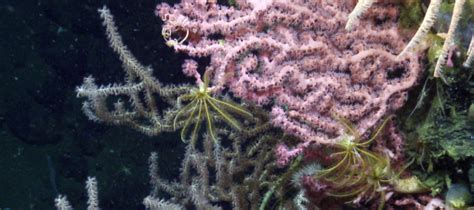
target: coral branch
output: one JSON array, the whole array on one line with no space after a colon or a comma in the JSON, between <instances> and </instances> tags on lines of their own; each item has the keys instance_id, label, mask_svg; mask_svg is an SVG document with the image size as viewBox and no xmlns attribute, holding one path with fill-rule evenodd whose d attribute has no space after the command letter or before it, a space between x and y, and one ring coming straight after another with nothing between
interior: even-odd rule
<instances>
[{"instance_id":1,"label":"coral branch","mask_svg":"<svg viewBox=\"0 0 474 210\"><path fill-rule=\"evenodd\" d=\"M158 107L155 101L154 95L161 96L163 100L168 102L173 103L177 95L187 92L189 88L185 86L164 86L156 79L152 75L152 69L141 64L132 54L125 45L122 40L109 9L104 6L99 12L106 30L107 37L110 45L120 58L126 74L126 79L125 84L115 84L104 86L100 86L96 85L93 76L86 77L83 84L76 89L77 97L86 97L88 100L84 102L82 108L84 112L91 120L119 125L126 124L148 135L155 135L163 131L172 130L171 126L167 123L171 117L169 112L165 112L165 116L161 116L159 108L164 109L164 107ZM119 96L129 97L130 105L119 99L113 105L114 109L109 109L108 98L116 97Z\"/></svg>"},{"instance_id":2,"label":"coral branch","mask_svg":"<svg viewBox=\"0 0 474 210\"><path fill-rule=\"evenodd\" d=\"M432 0L429 5L427 11L423 20L420 26L414 36L399 55L398 56L399 59L404 57L407 56L407 53L413 51L413 50L426 36L426 35L437 19L439 14L439 10L442 2L442 0Z\"/></svg>"},{"instance_id":3,"label":"coral branch","mask_svg":"<svg viewBox=\"0 0 474 210\"><path fill-rule=\"evenodd\" d=\"M345 28L347 31L351 31L356 23L360 18L360 16L368 10L372 5L375 1L376 0L359 0L356 6L353 11L349 14L348 20L346 24Z\"/></svg>"},{"instance_id":4,"label":"coral branch","mask_svg":"<svg viewBox=\"0 0 474 210\"><path fill-rule=\"evenodd\" d=\"M466 0L456 0L454 6L454 8L452 17L448 31L448 33L443 45L442 49L436 64L434 72L434 77L441 77L445 82L446 80L442 72L442 69L445 64L448 57L449 50L455 45L454 41L455 37L456 30L457 30L462 13L464 7L465 1Z\"/></svg>"},{"instance_id":5,"label":"coral branch","mask_svg":"<svg viewBox=\"0 0 474 210\"><path fill-rule=\"evenodd\" d=\"M471 39L471 40L470 44L468 48L466 61L464 62L463 66L467 68L469 68L472 64L474 61L474 34Z\"/></svg>"},{"instance_id":6,"label":"coral branch","mask_svg":"<svg viewBox=\"0 0 474 210\"><path fill-rule=\"evenodd\" d=\"M398 60L396 55L406 45L397 30L397 10L393 5L371 1L360 1L356 10L352 12L352 23L366 10L370 10L366 18L357 20L361 26L349 32L344 28L353 5L346 1L293 1L291 4L285 1L239 1L239 9L211 4L207 7L198 6L193 1L184 1L172 7L166 4L157 5L156 13L164 20L164 27L169 34L177 36L189 31L190 35L186 42L176 42L170 47L195 57L210 57L211 61L208 68L213 71L210 89L215 93L229 90L236 96L259 105L268 105L272 107L271 119L274 125L283 129L286 133L294 135L305 141L327 144L334 144L343 133L341 125L331 116L336 113L352 122L360 133L364 134L386 115L402 106L406 98L405 92L416 83L422 69L417 54L410 53Z\"/></svg>"}]
</instances>

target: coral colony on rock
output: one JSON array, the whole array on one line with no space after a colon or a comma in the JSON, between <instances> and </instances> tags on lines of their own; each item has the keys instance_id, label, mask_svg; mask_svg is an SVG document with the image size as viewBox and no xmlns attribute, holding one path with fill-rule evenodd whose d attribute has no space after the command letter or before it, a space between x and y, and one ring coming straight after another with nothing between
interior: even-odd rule
<instances>
[{"instance_id":1,"label":"coral colony on rock","mask_svg":"<svg viewBox=\"0 0 474 210\"><path fill-rule=\"evenodd\" d=\"M77 90L78 97L84 98L83 111L91 120L101 123L129 126L148 135L179 131L186 147L179 180L168 181L159 177L158 153L151 153L149 160L151 194L142 201L146 209L340 209L345 208L374 209L466 209L470 204L474 182L473 91L472 71L474 39L467 40L461 37L472 37L474 25L474 0L390 1L360 0L237 0L219 4L214 0L183 0L177 5L159 4L154 13L163 20L162 35L167 46L190 57L183 63L182 73L196 80L195 84L164 85L152 75L161 71L141 64L123 42L110 10L105 5L99 12L111 47L119 57L126 74L124 82L98 86L90 75ZM97 179L87 179L88 209L99 209ZM60 195L55 201L57 209L72 209L65 196ZM436 24L449 22L447 31Z\"/></svg>"}]
</instances>

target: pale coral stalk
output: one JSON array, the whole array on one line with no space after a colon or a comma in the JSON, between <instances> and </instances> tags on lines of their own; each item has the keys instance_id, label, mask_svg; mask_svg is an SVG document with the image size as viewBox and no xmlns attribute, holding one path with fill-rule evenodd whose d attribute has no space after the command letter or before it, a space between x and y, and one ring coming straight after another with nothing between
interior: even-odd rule
<instances>
[{"instance_id":1,"label":"pale coral stalk","mask_svg":"<svg viewBox=\"0 0 474 210\"><path fill-rule=\"evenodd\" d=\"M349 15L348 20L346 24L345 28L347 31L351 31L356 23L359 21L361 15L365 13L372 5L375 1L376 0L359 0L357 4L353 10Z\"/></svg>"},{"instance_id":2,"label":"pale coral stalk","mask_svg":"<svg viewBox=\"0 0 474 210\"><path fill-rule=\"evenodd\" d=\"M456 0L454 5L453 14L447 36L445 40L439 57L436 64L434 72L434 77L440 77L444 80L442 73L442 68L446 63L447 58L449 51L450 48L455 44L454 42L456 30L459 24L465 2L465 0Z\"/></svg>"},{"instance_id":3,"label":"pale coral stalk","mask_svg":"<svg viewBox=\"0 0 474 210\"><path fill-rule=\"evenodd\" d=\"M97 186L97 181L95 177L88 177L86 183L86 188L88 196L88 200L87 203L88 205L87 210L100 210L99 205L98 193Z\"/></svg>"},{"instance_id":4,"label":"pale coral stalk","mask_svg":"<svg viewBox=\"0 0 474 210\"><path fill-rule=\"evenodd\" d=\"M437 20L442 0L432 0L430 3L425 16L420 26L414 36L399 55L398 54L398 59L403 58L409 52L413 50L426 36L429 30Z\"/></svg>"},{"instance_id":5,"label":"pale coral stalk","mask_svg":"<svg viewBox=\"0 0 474 210\"><path fill-rule=\"evenodd\" d=\"M474 34L473 34L467 53L467 58L463 65L467 68L471 66L474 60Z\"/></svg>"},{"instance_id":6,"label":"pale coral stalk","mask_svg":"<svg viewBox=\"0 0 474 210\"><path fill-rule=\"evenodd\" d=\"M60 195L54 200L55 204L57 210L73 210L73 209L70 204L66 197L67 196Z\"/></svg>"}]
</instances>

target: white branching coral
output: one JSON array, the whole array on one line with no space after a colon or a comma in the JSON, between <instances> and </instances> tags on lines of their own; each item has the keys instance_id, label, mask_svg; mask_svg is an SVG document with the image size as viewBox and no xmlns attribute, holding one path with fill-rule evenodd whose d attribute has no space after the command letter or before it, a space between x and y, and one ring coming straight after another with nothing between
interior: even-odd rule
<instances>
[{"instance_id":1,"label":"white branching coral","mask_svg":"<svg viewBox=\"0 0 474 210\"><path fill-rule=\"evenodd\" d=\"M346 24L345 28L347 31L351 31L356 23L357 23L362 14L364 14L372 5L375 1L376 0L359 0L353 11L349 14L348 20Z\"/></svg>"},{"instance_id":2,"label":"white branching coral","mask_svg":"<svg viewBox=\"0 0 474 210\"><path fill-rule=\"evenodd\" d=\"M55 204L55 205L57 209L58 210L73 210L73 209L70 204L69 201L68 201L66 196L60 195L54 200Z\"/></svg>"},{"instance_id":3,"label":"white branching coral","mask_svg":"<svg viewBox=\"0 0 474 210\"><path fill-rule=\"evenodd\" d=\"M85 187L87 191L88 200L87 203L87 210L100 210L99 205L97 182L95 177L88 177L86 181L86 185ZM67 196L59 195L58 196L54 201L55 201L55 206L57 210L73 210L73 209L66 197Z\"/></svg>"},{"instance_id":4,"label":"white branching coral","mask_svg":"<svg viewBox=\"0 0 474 210\"><path fill-rule=\"evenodd\" d=\"M413 51L413 50L426 36L426 35L430 29L436 21L438 17L439 11L441 4L442 0L432 0L429 5L425 16L420 26L414 36L399 55L398 56L399 59L407 55L407 53Z\"/></svg>"},{"instance_id":5,"label":"white branching coral","mask_svg":"<svg viewBox=\"0 0 474 210\"><path fill-rule=\"evenodd\" d=\"M456 0L455 3L453 13L448 32L447 36L445 40L439 57L436 64L434 72L434 77L440 77L444 80L446 81L446 80L443 75L442 70L443 67L446 63L449 51L455 44L454 40L455 38L455 34L459 24L463 10L465 2L467 1L463 0Z\"/></svg>"},{"instance_id":6,"label":"white branching coral","mask_svg":"<svg viewBox=\"0 0 474 210\"><path fill-rule=\"evenodd\" d=\"M463 66L467 68L471 66L474 61L474 33L473 36L472 36L470 44L468 48L467 54L467 58L463 65Z\"/></svg>"},{"instance_id":7,"label":"white branching coral","mask_svg":"<svg viewBox=\"0 0 474 210\"><path fill-rule=\"evenodd\" d=\"M88 200L87 203L88 205L87 210L99 210L99 203L97 186L97 182L95 177L88 177L86 183L86 188L88 196Z\"/></svg>"},{"instance_id":8,"label":"white branching coral","mask_svg":"<svg viewBox=\"0 0 474 210\"><path fill-rule=\"evenodd\" d=\"M82 107L83 112L93 121L102 122L118 125L128 125L137 130L148 135L156 135L163 131L172 131L171 126L167 126L166 122L171 118L171 112L162 112L163 106L158 107L156 96L168 104L174 104L176 96L188 92L189 87L185 86L166 86L160 83L152 74L153 70L151 68L141 64L123 42L110 10L105 6L98 10L104 25L109 43L114 52L118 55L126 74L125 83L116 83L108 85L97 85L92 76L86 77L82 85L76 89L77 96L87 98ZM119 97L128 98L128 101L119 99L113 104L113 109L109 108L108 98L114 98Z\"/></svg>"},{"instance_id":9,"label":"white branching coral","mask_svg":"<svg viewBox=\"0 0 474 210\"><path fill-rule=\"evenodd\" d=\"M181 210L185 208L180 205L171 203L165 200L152 197L153 196L149 196L144 199L143 204L147 210L162 210L164 209L169 210Z\"/></svg>"}]
</instances>

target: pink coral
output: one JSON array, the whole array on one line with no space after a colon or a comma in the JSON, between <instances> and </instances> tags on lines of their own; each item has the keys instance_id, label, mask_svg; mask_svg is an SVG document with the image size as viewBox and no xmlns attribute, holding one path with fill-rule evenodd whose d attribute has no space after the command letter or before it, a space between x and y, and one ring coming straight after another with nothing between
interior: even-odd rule
<instances>
[{"instance_id":1,"label":"pink coral","mask_svg":"<svg viewBox=\"0 0 474 210\"><path fill-rule=\"evenodd\" d=\"M196 82L198 85L202 83L201 76L197 70L198 66L197 62L193 60L188 60L190 59L186 60L185 61L182 66L183 72L186 76L193 77L195 78Z\"/></svg>"},{"instance_id":2,"label":"pink coral","mask_svg":"<svg viewBox=\"0 0 474 210\"><path fill-rule=\"evenodd\" d=\"M305 143L298 145L299 146L293 149L289 149L286 145L282 144L278 144L276 147L276 153L277 161L277 165L281 167L286 166L292 158L302 153L309 143L310 142L305 142Z\"/></svg>"},{"instance_id":3,"label":"pink coral","mask_svg":"<svg viewBox=\"0 0 474 210\"><path fill-rule=\"evenodd\" d=\"M396 125L396 123L393 119L388 122L387 127L384 131L384 135L381 135L377 140L373 149L375 151L379 154L383 154L385 156L390 158L394 163L403 164L404 160L403 153L404 142L404 138Z\"/></svg>"},{"instance_id":4,"label":"pink coral","mask_svg":"<svg viewBox=\"0 0 474 210\"><path fill-rule=\"evenodd\" d=\"M172 7L164 3L157 6L156 12L164 21L163 30L175 36L190 33L186 42L173 42L174 49L194 57L211 57L209 68L213 73L211 91L218 92L228 90L236 96L260 105L267 105L271 107L272 121L274 125L281 128L287 133L295 135L305 142L314 142L322 144L332 144L345 133L343 127L333 116L337 115L350 121L354 124L359 133L364 134L376 125L378 121L404 104L407 90L415 84L421 72L418 56L412 55L397 61L396 55L405 47L404 38L399 35L396 21L397 11L395 6L382 3L375 4L366 15L361 18L358 28L348 33L344 28L348 15L354 6L352 1L338 0L293 1L271 0L243 0L238 2L238 7L229 7L216 4L199 5L189 0L185 0ZM291 155L282 153L282 160Z\"/></svg>"}]
</instances>

